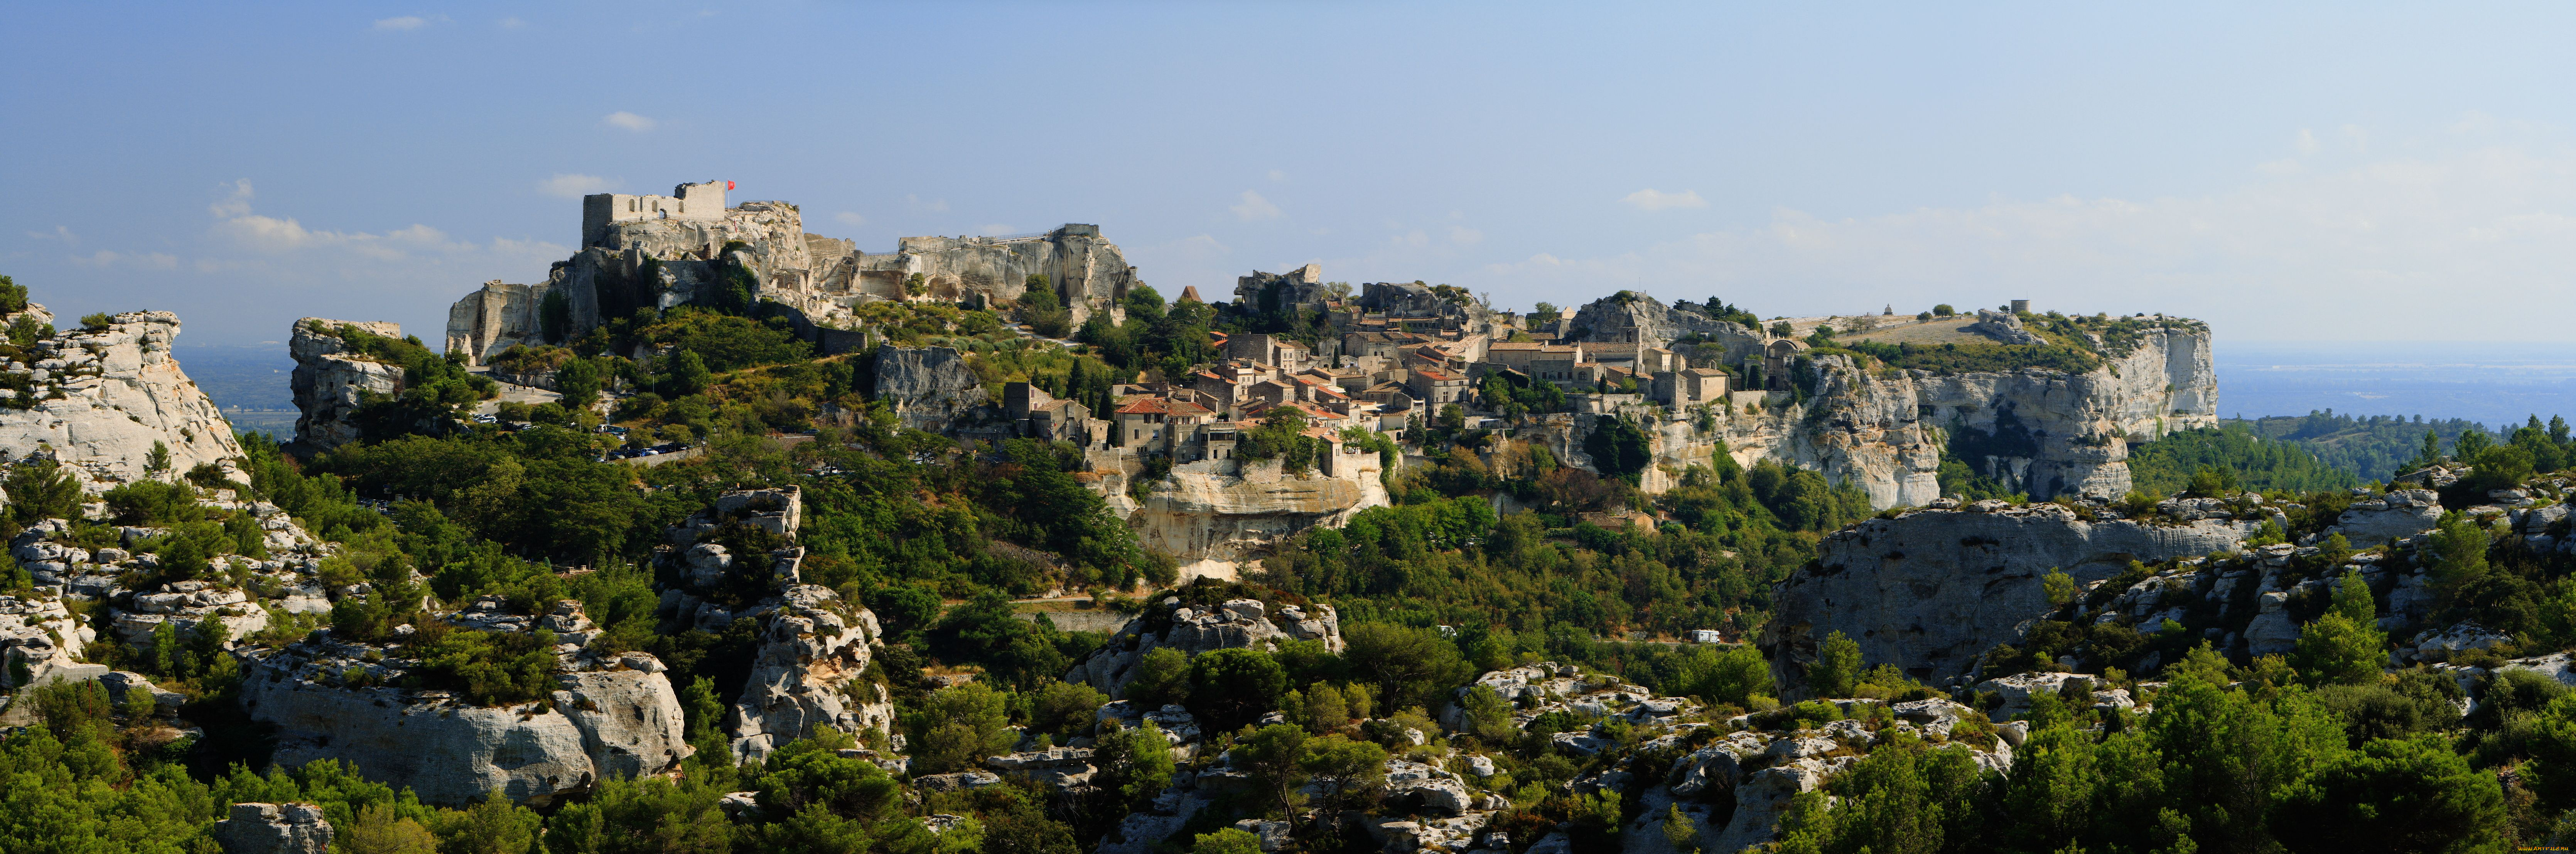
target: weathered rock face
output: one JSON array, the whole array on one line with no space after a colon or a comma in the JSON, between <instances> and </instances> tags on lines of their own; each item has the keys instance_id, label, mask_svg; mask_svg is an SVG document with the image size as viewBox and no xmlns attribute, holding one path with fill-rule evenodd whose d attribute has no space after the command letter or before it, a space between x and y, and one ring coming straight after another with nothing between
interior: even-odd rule
<instances>
[{"instance_id":1,"label":"weathered rock face","mask_svg":"<svg viewBox=\"0 0 2576 854\"><path fill-rule=\"evenodd\" d=\"M1233 599L1212 610L1180 605L1174 598L1154 607L1160 611L1134 621L1063 677L1068 682L1087 684L1116 698L1136 676L1136 668L1146 653L1160 647L1170 647L1191 655L1228 647L1274 651L1284 640L1321 640L1331 652L1339 653L1343 647L1337 613L1330 605L1281 606L1274 612L1260 600Z\"/></svg>"},{"instance_id":2,"label":"weathered rock face","mask_svg":"<svg viewBox=\"0 0 2576 854\"><path fill-rule=\"evenodd\" d=\"M275 804L246 802L231 805L229 819L215 823L208 832L228 854L329 854L335 829L324 819L320 806L301 803Z\"/></svg>"},{"instance_id":3,"label":"weathered rock face","mask_svg":"<svg viewBox=\"0 0 2576 854\"><path fill-rule=\"evenodd\" d=\"M1830 632L1839 631L1859 643L1865 662L1897 664L1915 678L1933 682L1967 672L1980 654L1997 644L2017 642L2030 622L2051 610L2040 577L2060 568L2082 586L2111 578L2131 560L2154 562L2235 549L2245 537L2246 522L2208 520L2175 525L2124 520L2084 521L2062 506L2042 504L2004 510L2003 502L1983 502L1968 510L1925 510L1862 522L1825 540L1815 566L1798 570L1776 587L1774 614L1759 640L1782 686L1803 686L1800 675Z\"/></svg>"},{"instance_id":4,"label":"weathered rock face","mask_svg":"<svg viewBox=\"0 0 2576 854\"><path fill-rule=\"evenodd\" d=\"M360 439L360 429L351 421L367 394L391 395L400 390L404 379L404 368L353 353L337 331L342 326L354 327L379 336L401 338L400 326L385 322L349 322L306 317L294 323L289 352L298 364L290 379L293 398L300 412L296 426L296 441L313 452L325 451Z\"/></svg>"},{"instance_id":5,"label":"weathered rock face","mask_svg":"<svg viewBox=\"0 0 2576 854\"><path fill-rule=\"evenodd\" d=\"M2378 497L2357 501L2342 514L2336 527L2356 547L2366 547L2417 535L2435 528L2443 511L2437 492L2423 489L2398 489Z\"/></svg>"},{"instance_id":6,"label":"weathered rock face","mask_svg":"<svg viewBox=\"0 0 2576 854\"><path fill-rule=\"evenodd\" d=\"M1624 299L1614 294L1586 305L1576 311L1567 329L1579 340L1596 344L1643 343L1647 346L1660 346L1673 340L1697 334L1725 348L1725 363L1733 364L1759 351L1764 339L1763 335L1738 323L1714 319L1705 313L1676 309L1650 297L1632 294Z\"/></svg>"},{"instance_id":7,"label":"weathered rock face","mask_svg":"<svg viewBox=\"0 0 2576 854\"><path fill-rule=\"evenodd\" d=\"M253 719L279 727L275 762L289 767L324 758L353 763L366 778L414 790L425 802L458 807L497 790L516 801L541 803L586 790L602 777L661 773L693 752L683 739L683 713L658 661L639 653L577 664L578 669L558 675L552 703L486 707L468 704L444 692L346 685L352 667L364 672L400 671L401 659L366 662L368 647L309 640L278 650L257 650L247 653L241 701Z\"/></svg>"},{"instance_id":8,"label":"weathered rock face","mask_svg":"<svg viewBox=\"0 0 2576 854\"><path fill-rule=\"evenodd\" d=\"M754 667L734 712L734 750L739 757L758 760L777 746L808 735L817 724L853 733L868 729L890 732L895 710L884 686L861 678L883 633L872 611L843 601L829 588L801 584L784 591L767 612L750 616L764 621Z\"/></svg>"},{"instance_id":9,"label":"weathered rock face","mask_svg":"<svg viewBox=\"0 0 2576 854\"><path fill-rule=\"evenodd\" d=\"M169 354L181 323L169 312L129 312L113 316L104 329L75 328L42 338L30 347L33 363L13 363L0 368L28 383L14 398L28 405L0 407L0 454L11 460L49 455L77 475L93 493L150 476L150 456L157 441L169 451L169 467L160 477L181 475L200 464L222 464L243 454L228 422ZM40 305L29 307L33 315L49 318Z\"/></svg>"},{"instance_id":10,"label":"weathered rock face","mask_svg":"<svg viewBox=\"0 0 2576 854\"><path fill-rule=\"evenodd\" d=\"M731 749L741 758L756 760L823 725L858 735L869 729L890 736L894 710L885 686L862 678L883 635L873 612L842 599L828 588L800 583L801 548L791 547L766 555L732 555L716 543L699 541L735 523L794 538L801 522L801 489L727 491L712 506L668 530L657 561L678 571L679 583L663 589L661 610L668 622L719 632L736 620L759 620L760 629L747 680L730 717ZM743 602L745 588L768 591L757 599Z\"/></svg>"},{"instance_id":11,"label":"weathered rock face","mask_svg":"<svg viewBox=\"0 0 2576 854\"><path fill-rule=\"evenodd\" d=\"M801 330L852 325L852 308L875 300L907 300L906 280L921 276L922 297L949 302L1003 302L1018 299L1031 275L1044 276L1072 310L1075 324L1097 311L1111 311L1139 281L1118 247L1100 237L1097 226L1069 224L1044 234L1001 237L909 237L890 253L858 252L850 241L805 233L797 206L783 201L747 201L718 216L608 222L584 237L581 250L554 266L545 282L533 284L490 282L450 307L446 344L476 364L514 345L543 343L545 306L557 304L567 339L644 307L663 308L708 301L747 278L755 297L794 309Z\"/></svg>"},{"instance_id":12,"label":"weathered rock face","mask_svg":"<svg viewBox=\"0 0 2576 854\"><path fill-rule=\"evenodd\" d=\"M1736 391L1725 404L1677 414L1637 403L1618 405L1619 412L1644 422L1656 459L1642 483L1651 492L1670 486L1659 468L1706 462L1720 440L1740 465L1766 459L1822 471L1832 482L1858 485L1877 507L1921 506L1940 496L1937 474L1945 447L1955 446L1968 463L2017 491L2044 498L2067 493L2118 498L2132 486L2125 461L2129 442L2155 439L2170 431L2215 426L2217 392L2207 329L2194 321L2172 320L2144 331L2134 348L2104 356L2104 367L2081 375L2040 369L1949 374L1918 370L1875 372L1858 370L1845 355L1802 356L1792 372L1803 393ZM1763 340L1736 324L1665 307L1647 297L1599 300L1580 311L1573 323L1588 341L1663 343L1680 334L1700 333L1722 349L1722 363L1733 366L1756 354ZM1575 451L1593 422L1584 420L1565 442ZM1560 458L1591 468L1588 455L1559 453Z\"/></svg>"},{"instance_id":13,"label":"weathered rock face","mask_svg":"<svg viewBox=\"0 0 2576 854\"><path fill-rule=\"evenodd\" d=\"M958 350L946 347L904 348L880 347L876 364L875 389L877 400L890 404L906 426L931 432L942 432L967 420L970 411L989 402L987 393Z\"/></svg>"},{"instance_id":14,"label":"weathered rock face","mask_svg":"<svg viewBox=\"0 0 2576 854\"><path fill-rule=\"evenodd\" d=\"M1230 565L1269 548L1273 543L1314 526L1338 526L1363 509L1391 504L1380 477L1380 460L1373 451L1339 456L1333 475L1312 472L1289 476L1278 460L1243 464L1233 460L1211 460L1174 467L1167 482L1158 483L1126 520L1142 545L1196 560Z\"/></svg>"}]
</instances>

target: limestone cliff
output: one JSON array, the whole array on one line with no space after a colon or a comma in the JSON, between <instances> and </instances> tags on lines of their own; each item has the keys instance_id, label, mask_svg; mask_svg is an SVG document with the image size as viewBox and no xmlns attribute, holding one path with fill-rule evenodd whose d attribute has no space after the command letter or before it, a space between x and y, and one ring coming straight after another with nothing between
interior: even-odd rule
<instances>
[{"instance_id":1,"label":"limestone cliff","mask_svg":"<svg viewBox=\"0 0 2576 854\"><path fill-rule=\"evenodd\" d=\"M1578 312L1574 330L1597 342L1632 342L1653 346L1695 333L1706 346L1683 347L1696 366L1736 368L1738 382L1767 364L1784 374L1771 390L1735 390L1722 402L1676 407L1628 395L1603 395L1593 406L1633 418L1648 432L1658 470L1705 462L1720 440L1742 465L1765 459L1820 470L1831 480L1862 488L1876 507L1921 506L1940 496L1938 473L1945 448L2010 489L2045 498L2065 494L2118 497L2129 491L2128 446L2178 430L2215 426L2217 393L2208 330L2197 322L2175 319L2146 321L2132 339L2117 346L2096 345L2100 367L2080 373L2039 368L1993 371L1942 371L1891 368L1832 351L1807 356L1805 346L1757 337L1741 326L1632 296L1598 301ZM1589 467L1589 455L1570 455L1593 425L1589 417L1556 427L1559 455ZM1660 471L1648 471L1643 484L1652 492L1670 483Z\"/></svg>"},{"instance_id":2,"label":"limestone cliff","mask_svg":"<svg viewBox=\"0 0 2576 854\"><path fill-rule=\"evenodd\" d=\"M601 222L572 257L553 265L545 281L528 285L493 281L451 305L445 346L476 364L514 345L548 343L546 317L554 311L556 340L566 340L635 310L717 302L739 287L750 296L786 307L806 333L821 337L821 329L855 327L852 309L871 301L922 298L951 302L1004 302L1019 298L1031 276L1044 276L1081 322L1094 311L1111 311L1140 280L1117 246L1102 238L1096 225L1069 224L1042 234L995 237L904 237L893 253L858 252L851 241L806 233L798 206L782 201L751 201L726 209L721 216ZM918 276L918 294L906 287Z\"/></svg>"},{"instance_id":3,"label":"limestone cliff","mask_svg":"<svg viewBox=\"0 0 2576 854\"><path fill-rule=\"evenodd\" d=\"M353 353L336 330L346 325L380 336L400 338L400 326L387 322L352 322L303 317L294 323L289 347L297 365L290 378L290 389L300 414L296 424L296 442L313 452L326 451L361 438L359 427L351 420L368 395L390 396L400 390L405 375L402 367Z\"/></svg>"},{"instance_id":4,"label":"limestone cliff","mask_svg":"<svg viewBox=\"0 0 2576 854\"><path fill-rule=\"evenodd\" d=\"M150 459L156 443L168 450L168 467L157 474L164 479L183 474L201 464L225 465L242 454L228 421L171 356L171 344L181 329L177 317L169 312L128 312L110 317L107 326L77 328L46 335L24 348L23 357L0 368L0 396L0 454L11 460L50 455L74 473L94 492L154 475ZM30 313L49 318L41 306L29 306Z\"/></svg>"},{"instance_id":5,"label":"limestone cliff","mask_svg":"<svg viewBox=\"0 0 2576 854\"><path fill-rule=\"evenodd\" d=\"M1333 473L1286 474L1279 460L1243 463L1233 460L1211 460L1175 466L1167 480L1157 483L1127 519L1142 545L1208 565L1213 574L1231 577L1233 564L1256 555L1280 540L1316 525L1337 527L1362 510L1391 503L1380 477L1381 468L1375 452L1338 454Z\"/></svg>"},{"instance_id":6,"label":"limestone cliff","mask_svg":"<svg viewBox=\"0 0 2576 854\"><path fill-rule=\"evenodd\" d=\"M879 349L875 365L874 385L875 399L890 406L907 427L941 433L963 425L972 409L990 402L986 390L960 351L947 347L904 348L888 346Z\"/></svg>"},{"instance_id":7,"label":"limestone cliff","mask_svg":"<svg viewBox=\"0 0 2576 854\"><path fill-rule=\"evenodd\" d=\"M1793 689L1804 684L1802 674L1830 633L1838 631L1859 643L1864 661L1899 665L1915 678L1934 683L1968 673L1980 655L1997 644L2017 643L2031 623L2051 611L2040 578L2055 568L2069 574L2079 586L2095 584L2122 572L2129 561L2156 562L2237 549L2254 521L2225 518L2129 520L2101 508L2070 509L2052 503L2013 507L2001 501L1983 501L1964 509L1926 509L1865 521L1832 535L1822 544L1816 563L1793 573L1775 588L1773 613L1759 640L1781 685Z\"/></svg>"}]
</instances>

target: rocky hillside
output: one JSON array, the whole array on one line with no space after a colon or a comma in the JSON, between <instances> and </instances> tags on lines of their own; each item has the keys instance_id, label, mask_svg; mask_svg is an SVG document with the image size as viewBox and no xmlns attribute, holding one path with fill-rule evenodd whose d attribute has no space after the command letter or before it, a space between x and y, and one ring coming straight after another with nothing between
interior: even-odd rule
<instances>
[{"instance_id":1,"label":"rocky hillside","mask_svg":"<svg viewBox=\"0 0 2576 854\"><path fill-rule=\"evenodd\" d=\"M544 282L525 285L491 281L450 307L445 349L462 353L474 365L517 345L561 344L642 308L666 309L692 303L750 308L756 301L791 312L801 332L855 328L852 311L860 305L918 294L951 303L1004 303L1019 299L1033 277L1043 277L1078 324L1095 312L1117 313L1130 288L1143 284L1118 247L1100 236L1097 226L1070 224L1043 234L1002 237L909 237L891 253L858 252L849 241L806 233L798 206L782 201L750 201L734 206L716 219L659 219L609 223L569 259L555 264Z\"/></svg>"}]
</instances>

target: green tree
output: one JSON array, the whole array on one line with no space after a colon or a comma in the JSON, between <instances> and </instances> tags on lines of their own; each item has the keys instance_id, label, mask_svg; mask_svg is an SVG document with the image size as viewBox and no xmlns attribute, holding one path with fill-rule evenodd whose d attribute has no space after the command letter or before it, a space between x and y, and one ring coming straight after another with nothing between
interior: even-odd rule
<instances>
[{"instance_id":1,"label":"green tree","mask_svg":"<svg viewBox=\"0 0 2576 854\"><path fill-rule=\"evenodd\" d=\"M2314 775L2285 793L2270 819L2274 836L2291 852L2482 852L2503 850L2504 796L2494 774L2475 770L2438 735L2405 740L2374 740L2315 771Z\"/></svg>"},{"instance_id":2,"label":"green tree","mask_svg":"<svg viewBox=\"0 0 2576 854\"><path fill-rule=\"evenodd\" d=\"M1116 792L1127 810L1144 809L1169 784L1176 767L1167 737L1151 720L1134 729L1122 729L1101 735L1093 755L1100 772L1095 784L1106 790Z\"/></svg>"},{"instance_id":3,"label":"green tree","mask_svg":"<svg viewBox=\"0 0 2576 854\"><path fill-rule=\"evenodd\" d=\"M1378 803L1384 787L1388 754L1384 748L1373 742L1350 739L1338 734L1306 740L1296 766L1317 790L1327 807L1363 808Z\"/></svg>"},{"instance_id":4,"label":"green tree","mask_svg":"<svg viewBox=\"0 0 2576 854\"><path fill-rule=\"evenodd\" d=\"M1344 626L1345 656L1355 675L1374 684L1376 701L1384 708L1401 708L1408 705L1436 706L1443 698L1439 694L1473 673L1456 646L1429 628L1416 628L1387 623L1361 623Z\"/></svg>"},{"instance_id":5,"label":"green tree","mask_svg":"<svg viewBox=\"0 0 2576 854\"><path fill-rule=\"evenodd\" d=\"M1518 728L1513 725L1513 707L1488 685L1475 685L1459 700L1469 722L1469 729L1480 738L1497 743L1507 743L1518 734Z\"/></svg>"},{"instance_id":6,"label":"green tree","mask_svg":"<svg viewBox=\"0 0 2576 854\"><path fill-rule=\"evenodd\" d=\"M2048 601L2053 608L2061 608L2074 600L2077 590L2074 580L2060 569L2053 568L2042 579L2044 592Z\"/></svg>"},{"instance_id":7,"label":"green tree","mask_svg":"<svg viewBox=\"0 0 2576 854\"><path fill-rule=\"evenodd\" d=\"M1259 836L1244 830L1229 827L1196 836L1189 854L1262 854L1261 840Z\"/></svg>"},{"instance_id":8,"label":"green tree","mask_svg":"<svg viewBox=\"0 0 2576 854\"><path fill-rule=\"evenodd\" d=\"M1057 681L1041 687L1030 698L1030 727L1036 731L1048 733L1059 738L1069 738L1087 729L1093 724L1097 710L1108 702L1108 698L1087 685Z\"/></svg>"},{"instance_id":9,"label":"green tree","mask_svg":"<svg viewBox=\"0 0 2576 854\"><path fill-rule=\"evenodd\" d=\"M924 699L918 711L905 716L906 729L912 733L910 744L916 772L939 773L969 769L986 757L1006 752L1016 740L1016 735L1009 727L1006 696L979 681L934 690Z\"/></svg>"},{"instance_id":10,"label":"green tree","mask_svg":"<svg viewBox=\"0 0 2576 854\"><path fill-rule=\"evenodd\" d=\"M1139 661L1136 677L1125 687L1124 695L1142 708L1159 708L1164 705L1185 703L1190 695L1190 660L1188 654L1164 645L1147 652Z\"/></svg>"},{"instance_id":11,"label":"green tree","mask_svg":"<svg viewBox=\"0 0 2576 854\"><path fill-rule=\"evenodd\" d=\"M1863 663L1858 643L1838 630L1829 634L1820 651L1817 660L1807 665L1806 672L1808 683L1815 696L1823 698L1849 697L1863 669Z\"/></svg>"},{"instance_id":12,"label":"green tree","mask_svg":"<svg viewBox=\"0 0 2576 854\"><path fill-rule=\"evenodd\" d=\"M2303 628L2293 657L2300 671L2314 684L2365 684L2378 681L2387 657L2385 635L2375 629L2375 610L2367 584L2357 572L2348 572L2338 585L2329 611Z\"/></svg>"},{"instance_id":13,"label":"green tree","mask_svg":"<svg viewBox=\"0 0 2576 854\"><path fill-rule=\"evenodd\" d=\"M1705 646L1696 648L1684 664L1676 686L1678 692L1740 707L1750 706L1752 696L1771 693L1771 679L1768 664L1759 651L1750 645L1736 645L1717 650Z\"/></svg>"},{"instance_id":14,"label":"green tree","mask_svg":"<svg viewBox=\"0 0 2576 854\"><path fill-rule=\"evenodd\" d=\"M1288 821L1295 822L1295 793L1304 781L1300 764L1308 737L1303 729L1292 725L1278 724L1265 727L1238 741L1234 750L1238 766L1250 774L1255 789L1270 799L1277 808L1288 815Z\"/></svg>"},{"instance_id":15,"label":"green tree","mask_svg":"<svg viewBox=\"0 0 2576 854\"><path fill-rule=\"evenodd\" d=\"M78 481L55 461L48 458L28 459L10 468L5 479L0 479L0 489L5 489L11 521L22 526L48 518L71 518L77 515L84 496Z\"/></svg>"},{"instance_id":16,"label":"green tree","mask_svg":"<svg viewBox=\"0 0 2576 854\"><path fill-rule=\"evenodd\" d=\"M357 811L356 820L336 827L333 841L335 849L346 854L438 854L437 837L418 821L403 815L393 805L369 805Z\"/></svg>"},{"instance_id":17,"label":"green tree","mask_svg":"<svg viewBox=\"0 0 2576 854\"><path fill-rule=\"evenodd\" d=\"M1192 660L1190 670L1190 698L1195 711L1210 720L1217 729L1230 729L1255 719L1276 706L1279 696L1286 688L1285 670L1267 654L1252 649L1229 648L1201 653Z\"/></svg>"},{"instance_id":18,"label":"green tree","mask_svg":"<svg viewBox=\"0 0 2576 854\"><path fill-rule=\"evenodd\" d=\"M2522 774L2546 811L2551 814L2576 807L2576 692L2562 692L2544 706L2533 720L2532 732L2527 745L2532 760L2522 766Z\"/></svg>"},{"instance_id":19,"label":"green tree","mask_svg":"<svg viewBox=\"0 0 2576 854\"><path fill-rule=\"evenodd\" d=\"M440 823L446 854L529 854L536 841L543 819L530 809L513 804L502 791L495 789L487 797L460 813L453 813Z\"/></svg>"},{"instance_id":20,"label":"green tree","mask_svg":"<svg viewBox=\"0 0 2576 854\"><path fill-rule=\"evenodd\" d=\"M699 394L709 386L712 380L712 374L706 362L695 351L683 349L672 357L668 384L665 390L668 396L676 398Z\"/></svg>"},{"instance_id":21,"label":"green tree","mask_svg":"<svg viewBox=\"0 0 2576 854\"><path fill-rule=\"evenodd\" d=\"M1351 718L1348 704L1343 694L1335 685L1316 681L1303 695L1302 708L1296 710L1299 722L1311 732L1319 734L1335 731L1348 725Z\"/></svg>"}]
</instances>

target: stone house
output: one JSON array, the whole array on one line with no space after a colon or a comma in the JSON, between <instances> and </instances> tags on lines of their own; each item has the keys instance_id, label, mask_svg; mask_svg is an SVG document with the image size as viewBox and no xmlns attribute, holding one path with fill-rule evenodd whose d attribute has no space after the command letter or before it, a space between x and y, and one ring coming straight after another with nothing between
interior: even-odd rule
<instances>
[{"instance_id":1,"label":"stone house","mask_svg":"<svg viewBox=\"0 0 2576 854\"><path fill-rule=\"evenodd\" d=\"M1406 387L1413 392L1416 399L1426 402L1435 409L1446 404L1457 403L1469 393L1469 383L1464 375L1437 368L1420 367L1407 371Z\"/></svg>"}]
</instances>

